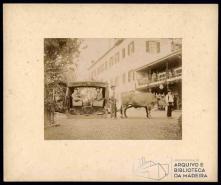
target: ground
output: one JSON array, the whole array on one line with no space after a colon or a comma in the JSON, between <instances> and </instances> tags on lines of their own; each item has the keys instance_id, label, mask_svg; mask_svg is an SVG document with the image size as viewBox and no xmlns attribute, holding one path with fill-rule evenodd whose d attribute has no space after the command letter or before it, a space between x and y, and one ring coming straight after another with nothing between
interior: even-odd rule
<instances>
[{"instance_id":1,"label":"ground","mask_svg":"<svg viewBox=\"0 0 221 185\"><path fill-rule=\"evenodd\" d=\"M181 111L173 111L173 118L166 118L166 111L151 111L152 118L148 120L145 116L145 110L141 108L139 109L134 109L132 108L127 111L128 118L124 119L119 118L115 119L107 118L102 118L98 119L85 117L86 118L67 118L65 114L56 113L56 117L55 118L57 126L45 126L45 139L56 140L108 140L106 139L115 140L177 140L182 139L182 133L181 124L178 123L178 119L181 115Z\"/></svg>"}]
</instances>

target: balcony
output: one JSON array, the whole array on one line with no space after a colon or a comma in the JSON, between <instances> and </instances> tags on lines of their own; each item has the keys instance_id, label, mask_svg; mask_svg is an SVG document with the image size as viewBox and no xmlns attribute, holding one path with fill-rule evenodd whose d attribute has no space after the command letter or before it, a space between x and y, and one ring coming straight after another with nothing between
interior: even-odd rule
<instances>
[{"instance_id":1,"label":"balcony","mask_svg":"<svg viewBox=\"0 0 221 185\"><path fill-rule=\"evenodd\" d=\"M172 52L177 50L182 49L182 44L180 39L173 39L172 43L171 44L171 50Z\"/></svg>"},{"instance_id":2,"label":"balcony","mask_svg":"<svg viewBox=\"0 0 221 185\"><path fill-rule=\"evenodd\" d=\"M142 78L137 80L137 84L140 86L146 85L151 81L147 78Z\"/></svg>"},{"instance_id":3,"label":"balcony","mask_svg":"<svg viewBox=\"0 0 221 185\"><path fill-rule=\"evenodd\" d=\"M157 74L156 73L152 73L151 77L150 79L146 77L138 79L137 80L136 84L136 88L143 88L149 86L153 86L161 84L167 81L169 82L177 80L180 80L182 75L182 67L180 67L172 69L172 73L170 70L168 73L168 77L167 79L167 75L165 71L161 72Z\"/></svg>"}]
</instances>

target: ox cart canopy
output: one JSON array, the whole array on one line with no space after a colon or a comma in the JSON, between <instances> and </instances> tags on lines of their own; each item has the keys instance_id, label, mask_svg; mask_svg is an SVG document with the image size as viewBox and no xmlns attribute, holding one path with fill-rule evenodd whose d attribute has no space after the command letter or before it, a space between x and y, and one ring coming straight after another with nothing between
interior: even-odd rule
<instances>
[{"instance_id":1,"label":"ox cart canopy","mask_svg":"<svg viewBox=\"0 0 221 185\"><path fill-rule=\"evenodd\" d=\"M67 84L66 95L65 97L67 105L67 111L69 114L76 115L106 115L106 109L109 96L108 89L108 83L103 82L87 81L79 81L75 82L70 82Z\"/></svg>"}]
</instances>

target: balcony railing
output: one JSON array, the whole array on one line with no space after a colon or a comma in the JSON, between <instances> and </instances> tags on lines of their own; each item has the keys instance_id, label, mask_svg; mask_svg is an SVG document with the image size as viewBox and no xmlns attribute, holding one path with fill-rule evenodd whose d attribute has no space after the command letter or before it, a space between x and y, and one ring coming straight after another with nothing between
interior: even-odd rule
<instances>
[{"instance_id":1,"label":"balcony railing","mask_svg":"<svg viewBox=\"0 0 221 185\"><path fill-rule=\"evenodd\" d=\"M170 79L181 76L182 74L182 67L178 67L178 68L173 69L173 72L169 72L168 74L168 78L167 79L167 75L165 71L157 74L155 73L154 75L153 73L150 79L146 77L138 79L137 81L137 85L140 86L148 85L149 84L154 82L165 81L168 79Z\"/></svg>"},{"instance_id":2,"label":"balcony railing","mask_svg":"<svg viewBox=\"0 0 221 185\"><path fill-rule=\"evenodd\" d=\"M137 82L139 86L148 85L146 84L150 83L150 80L147 78L140 78L142 79L138 79Z\"/></svg>"}]
</instances>

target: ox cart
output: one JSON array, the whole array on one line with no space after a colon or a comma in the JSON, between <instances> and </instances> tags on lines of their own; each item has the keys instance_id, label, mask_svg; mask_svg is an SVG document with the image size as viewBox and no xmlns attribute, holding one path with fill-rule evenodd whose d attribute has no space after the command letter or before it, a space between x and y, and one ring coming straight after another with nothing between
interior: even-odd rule
<instances>
[{"instance_id":1,"label":"ox cart","mask_svg":"<svg viewBox=\"0 0 221 185\"><path fill-rule=\"evenodd\" d=\"M67 107L67 115L78 115L95 116L99 116L106 117L108 112L107 109L109 96L108 87L108 83L103 82L91 81L78 81L76 82L71 82L67 84L66 94L65 96L65 100Z\"/></svg>"}]
</instances>

